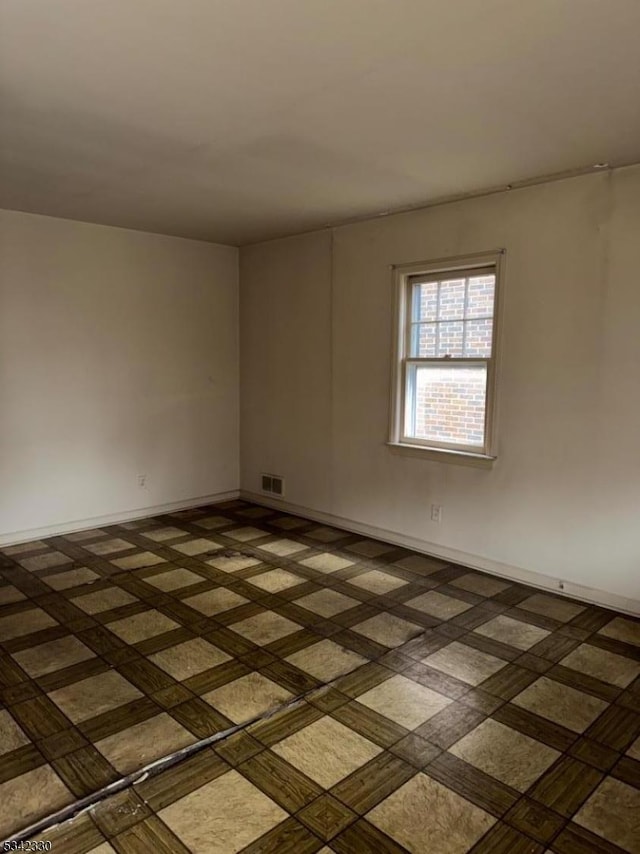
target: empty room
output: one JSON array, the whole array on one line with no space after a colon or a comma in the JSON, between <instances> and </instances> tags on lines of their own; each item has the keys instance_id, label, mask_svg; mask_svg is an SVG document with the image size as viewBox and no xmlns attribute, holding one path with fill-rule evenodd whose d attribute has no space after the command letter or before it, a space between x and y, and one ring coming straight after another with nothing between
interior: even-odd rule
<instances>
[{"instance_id":1,"label":"empty room","mask_svg":"<svg viewBox=\"0 0 640 854\"><path fill-rule=\"evenodd\" d=\"M2 850L97 854L640 854L640 2L624 0L1 0L0 17L0 842Z\"/></svg>"}]
</instances>

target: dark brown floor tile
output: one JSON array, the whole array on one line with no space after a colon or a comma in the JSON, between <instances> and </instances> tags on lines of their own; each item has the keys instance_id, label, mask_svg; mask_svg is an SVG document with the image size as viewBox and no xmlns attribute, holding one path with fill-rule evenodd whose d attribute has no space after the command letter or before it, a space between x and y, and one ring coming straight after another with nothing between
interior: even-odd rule
<instances>
[{"instance_id":1,"label":"dark brown floor tile","mask_svg":"<svg viewBox=\"0 0 640 854\"><path fill-rule=\"evenodd\" d=\"M234 724L216 711L202 699L194 698L171 708L170 713L175 719L199 739L203 739L232 727Z\"/></svg>"},{"instance_id":2,"label":"dark brown floor tile","mask_svg":"<svg viewBox=\"0 0 640 854\"><path fill-rule=\"evenodd\" d=\"M612 775L623 782L640 790L640 762L628 757L622 757L615 766L612 771Z\"/></svg>"},{"instance_id":3,"label":"dark brown floor tile","mask_svg":"<svg viewBox=\"0 0 640 854\"><path fill-rule=\"evenodd\" d=\"M600 743L587 738L582 738L569 749L570 755L604 772L608 772L620 757L618 752Z\"/></svg>"},{"instance_id":4,"label":"dark brown floor tile","mask_svg":"<svg viewBox=\"0 0 640 854\"><path fill-rule=\"evenodd\" d=\"M152 852L156 854L192 854L189 850L155 815L138 823L111 840L111 844L119 854L148 854Z\"/></svg>"},{"instance_id":5,"label":"dark brown floor tile","mask_svg":"<svg viewBox=\"0 0 640 854\"><path fill-rule=\"evenodd\" d=\"M35 741L53 735L71 727L71 723L48 697L41 695L12 706L11 712L25 733Z\"/></svg>"},{"instance_id":6,"label":"dark brown floor tile","mask_svg":"<svg viewBox=\"0 0 640 854\"><path fill-rule=\"evenodd\" d=\"M88 742L86 738L76 729L67 729L43 739L38 742L38 747L45 757L50 761L60 758L81 748L87 746Z\"/></svg>"},{"instance_id":7,"label":"dark brown floor tile","mask_svg":"<svg viewBox=\"0 0 640 854\"><path fill-rule=\"evenodd\" d=\"M499 818L513 806L521 794L510 788L449 753L443 753L432 761L424 770L425 773L486 811Z\"/></svg>"},{"instance_id":8,"label":"dark brown floor tile","mask_svg":"<svg viewBox=\"0 0 640 854\"><path fill-rule=\"evenodd\" d=\"M482 690L505 700L510 700L535 681L538 677L536 673L515 664L509 664L497 673L490 677L482 683Z\"/></svg>"},{"instance_id":9,"label":"dark brown floor tile","mask_svg":"<svg viewBox=\"0 0 640 854\"><path fill-rule=\"evenodd\" d=\"M314 722L322 717L322 711L308 704L304 703L293 707L272 717L251 726L249 731L252 736L266 746L270 746Z\"/></svg>"},{"instance_id":10,"label":"dark brown floor tile","mask_svg":"<svg viewBox=\"0 0 640 854\"><path fill-rule=\"evenodd\" d=\"M99 804L91 811L91 815L99 829L108 839L125 831L137 823L151 817L151 811L141 798L133 789L129 788L112 796Z\"/></svg>"},{"instance_id":11,"label":"dark brown floor tile","mask_svg":"<svg viewBox=\"0 0 640 854\"><path fill-rule=\"evenodd\" d=\"M259 839L243 849L241 854L312 854L322 846L322 842L304 826L294 818L289 818L278 825Z\"/></svg>"},{"instance_id":12,"label":"dark brown floor tile","mask_svg":"<svg viewBox=\"0 0 640 854\"><path fill-rule=\"evenodd\" d=\"M26 681L0 690L0 703L8 707L10 707L42 695L41 688L33 681Z\"/></svg>"},{"instance_id":13,"label":"dark brown floor tile","mask_svg":"<svg viewBox=\"0 0 640 854\"><path fill-rule=\"evenodd\" d=\"M117 669L120 674L132 684L145 694L151 694L160 690L170 688L176 683L165 671L146 659L142 659L119 665Z\"/></svg>"},{"instance_id":14,"label":"dark brown floor tile","mask_svg":"<svg viewBox=\"0 0 640 854\"><path fill-rule=\"evenodd\" d=\"M104 843L105 839L88 815L78 816L73 822L66 822L45 832L34 840L51 843L51 851L57 854L87 854L97 848Z\"/></svg>"},{"instance_id":15,"label":"dark brown floor tile","mask_svg":"<svg viewBox=\"0 0 640 854\"><path fill-rule=\"evenodd\" d=\"M226 761L233 767L235 767L264 750L264 746L246 732L239 732L221 741L214 746L215 753Z\"/></svg>"},{"instance_id":16,"label":"dark brown floor tile","mask_svg":"<svg viewBox=\"0 0 640 854\"><path fill-rule=\"evenodd\" d=\"M77 798L85 797L117 780L119 775L99 752L92 746L87 746L52 761L52 765L62 780Z\"/></svg>"},{"instance_id":17,"label":"dark brown floor tile","mask_svg":"<svg viewBox=\"0 0 640 854\"><path fill-rule=\"evenodd\" d=\"M529 792L529 796L563 816L568 818L578 809L602 780L604 775L593 767L566 756L557 761L546 774L536 782Z\"/></svg>"},{"instance_id":18,"label":"dark brown floor tile","mask_svg":"<svg viewBox=\"0 0 640 854\"><path fill-rule=\"evenodd\" d=\"M372 710L354 701L336 708L332 714L334 718L380 746L387 748L405 736L408 732L405 728Z\"/></svg>"},{"instance_id":19,"label":"dark brown floor tile","mask_svg":"<svg viewBox=\"0 0 640 854\"><path fill-rule=\"evenodd\" d=\"M574 824L569 824L552 843L551 850L557 854L625 854L622 849L581 827Z\"/></svg>"},{"instance_id":20,"label":"dark brown floor tile","mask_svg":"<svg viewBox=\"0 0 640 854\"><path fill-rule=\"evenodd\" d=\"M410 733L399 741L389 748L390 752L417 768L422 769L430 762L440 755L442 750L414 733Z\"/></svg>"},{"instance_id":21,"label":"dark brown floor tile","mask_svg":"<svg viewBox=\"0 0 640 854\"><path fill-rule=\"evenodd\" d=\"M78 723L77 727L88 740L95 743L107 737L144 721L158 713L158 707L150 698L143 697L98 715L93 718Z\"/></svg>"},{"instance_id":22,"label":"dark brown floor tile","mask_svg":"<svg viewBox=\"0 0 640 854\"><path fill-rule=\"evenodd\" d=\"M322 792L322 788L280 757L270 751L266 750L256 755L242 764L238 770L249 780L283 808L290 812L295 812L319 796Z\"/></svg>"},{"instance_id":23,"label":"dark brown floor tile","mask_svg":"<svg viewBox=\"0 0 640 854\"><path fill-rule=\"evenodd\" d=\"M470 850L470 854L543 854L545 847L506 824L498 823L492 827L484 837Z\"/></svg>"},{"instance_id":24,"label":"dark brown floor tile","mask_svg":"<svg viewBox=\"0 0 640 854\"><path fill-rule=\"evenodd\" d=\"M217 778L229 770L229 766L210 749L205 749L160 773L150 777L143 782L136 785L136 790L155 812L157 812L202 786Z\"/></svg>"},{"instance_id":25,"label":"dark brown floor tile","mask_svg":"<svg viewBox=\"0 0 640 854\"><path fill-rule=\"evenodd\" d=\"M556 812L529 798L523 797L510 809L504 817L505 822L541 843L547 843L554 838L566 822Z\"/></svg>"},{"instance_id":26,"label":"dark brown floor tile","mask_svg":"<svg viewBox=\"0 0 640 854\"><path fill-rule=\"evenodd\" d=\"M298 813L297 818L323 840L328 841L341 832L350 824L357 819L357 815L343 804L326 792Z\"/></svg>"},{"instance_id":27,"label":"dark brown floor tile","mask_svg":"<svg viewBox=\"0 0 640 854\"><path fill-rule=\"evenodd\" d=\"M151 695L152 700L164 709L170 709L188 700L193 699L193 694L182 685L176 684L156 692Z\"/></svg>"},{"instance_id":28,"label":"dark brown floor tile","mask_svg":"<svg viewBox=\"0 0 640 854\"><path fill-rule=\"evenodd\" d=\"M46 760L40 751L32 744L25 744L25 745L0 756L0 784L4 783L45 764Z\"/></svg>"},{"instance_id":29,"label":"dark brown floor tile","mask_svg":"<svg viewBox=\"0 0 640 854\"><path fill-rule=\"evenodd\" d=\"M602 713L587 730L585 736L615 750L622 752L626 750L629 746L640 734L640 711L622 707L618 705L612 705Z\"/></svg>"},{"instance_id":30,"label":"dark brown floor tile","mask_svg":"<svg viewBox=\"0 0 640 854\"><path fill-rule=\"evenodd\" d=\"M445 749L449 747L478 725L485 719L486 715L472 708L453 702L416 729L416 734L440 748Z\"/></svg>"},{"instance_id":31,"label":"dark brown floor tile","mask_svg":"<svg viewBox=\"0 0 640 854\"><path fill-rule=\"evenodd\" d=\"M415 768L398 757L387 752L383 752L346 778L338 783L331 789L331 793L346 805L359 814L363 814L372 808L411 778L416 772Z\"/></svg>"},{"instance_id":32,"label":"dark brown floor tile","mask_svg":"<svg viewBox=\"0 0 640 854\"><path fill-rule=\"evenodd\" d=\"M568 750L577 738L576 733L519 707L511 704L506 704L494 712L492 718L546 744L562 752Z\"/></svg>"},{"instance_id":33,"label":"dark brown floor tile","mask_svg":"<svg viewBox=\"0 0 640 854\"><path fill-rule=\"evenodd\" d=\"M374 854L406 854L406 849L395 842L364 819L360 819L331 841L331 848L338 854Z\"/></svg>"}]
</instances>

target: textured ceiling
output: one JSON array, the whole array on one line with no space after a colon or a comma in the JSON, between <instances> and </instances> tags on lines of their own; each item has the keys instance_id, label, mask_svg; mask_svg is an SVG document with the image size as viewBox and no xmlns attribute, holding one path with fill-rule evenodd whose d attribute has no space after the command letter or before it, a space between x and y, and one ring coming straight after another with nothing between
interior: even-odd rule
<instances>
[{"instance_id":1,"label":"textured ceiling","mask_svg":"<svg viewBox=\"0 0 640 854\"><path fill-rule=\"evenodd\" d=\"M3 116L0 206L220 242L240 244L587 166L604 160L615 166L640 160L640 0L197 0L2 0L0 7L0 80Z\"/></svg>"}]
</instances>

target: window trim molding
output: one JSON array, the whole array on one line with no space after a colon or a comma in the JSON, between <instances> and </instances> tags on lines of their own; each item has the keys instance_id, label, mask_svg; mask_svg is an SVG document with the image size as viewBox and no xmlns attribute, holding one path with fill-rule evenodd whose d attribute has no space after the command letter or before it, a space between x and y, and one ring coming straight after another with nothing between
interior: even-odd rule
<instances>
[{"instance_id":1,"label":"window trim molding","mask_svg":"<svg viewBox=\"0 0 640 854\"><path fill-rule=\"evenodd\" d=\"M497 438L497 420L496 416L497 378L500 351L499 336L501 325L503 280L506 250L499 249L486 252L412 263L392 265L393 307L392 365L390 399L389 439L387 443L391 451L447 462L460 462L473 465L491 465L496 458ZM435 443L416 441L409 442L403 435L403 418L405 371L407 356L407 317L409 280L416 277L455 272L483 266L495 268L496 281L494 299L491 357L487 360L487 374L485 424L485 449L473 450L463 447L439 446ZM434 358L435 363L447 360Z\"/></svg>"}]
</instances>

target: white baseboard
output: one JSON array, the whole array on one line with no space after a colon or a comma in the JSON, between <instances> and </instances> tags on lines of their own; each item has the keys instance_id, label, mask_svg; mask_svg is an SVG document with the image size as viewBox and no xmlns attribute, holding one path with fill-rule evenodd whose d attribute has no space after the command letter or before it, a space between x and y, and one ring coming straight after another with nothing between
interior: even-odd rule
<instances>
[{"instance_id":1,"label":"white baseboard","mask_svg":"<svg viewBox=\"0 0 640 854\"><path fill-rule=\"evenodd\" d=\"M454 549L343 517L334 515L245 490L240 490L240 498L288 513L299 515L324 524L344 529L351 532L371 537L454 563L482 571L559 595L623 612L635 616L640 615L640 601L612 593L562 580L540 573ZM561 582L564 588L558 587Z\"/></svg>"},{"instance_id":2,"label":"white baseboard","mask_svg":"<svg viewBox=\"0 0 640 854\"><path fill-rule=\"evenodd\" d=\"M0 534L0 546L7 546L58 535L63 535L89 529L131 521L160 514L236 499L239 497L239 490L234 490L226 492L192 498L133 510L59 523L53 525Z\"/></svg>"}]
</instances>

